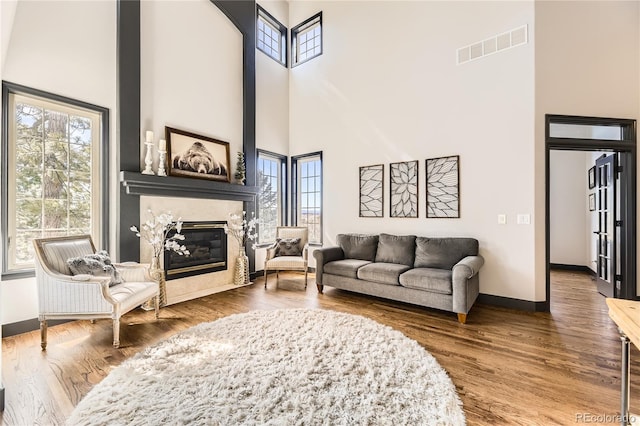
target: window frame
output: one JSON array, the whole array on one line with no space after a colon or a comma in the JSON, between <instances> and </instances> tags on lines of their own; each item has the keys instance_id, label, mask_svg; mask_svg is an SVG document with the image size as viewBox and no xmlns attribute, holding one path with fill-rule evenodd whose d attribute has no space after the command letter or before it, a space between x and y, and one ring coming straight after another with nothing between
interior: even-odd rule
<instances>
[{"instance_id":1,"label":"window frame","mask_svg":"<svg viewBox=\"0 0 640 426\"><path fill-rule=\"evenodd\" d=\"M97 200L99 205L97 209L99 225L98 230L99 235L93 235L94 242L101 247L109 247L109 127L109 112L107 108L37 89L9 82L2 80L2 103L1 150L0 155L2 159L0 173L2 184L0 188L0 198L2 219L0 224L2 232L2 263L1 280L7 280L25 278L35 276L35 267L8 270L9 251L9 145L10 113L9 108L10 96L14 95L38 98L46 102L61 104L68 107L83 109L97 113L100 123L97 162L99 181L99 192Z\"/></svg>"},{"instance_id":2,"label":"window frame","mask_svg":"<svg viewBox=\"0 0 640 426\"><path fill-rule=\"evenodd\" d=\"M288 30L285 26L262 7L258 4L256 4L256 49L262 52L267 56L284 66L286 69L288 66L288 58L289 54L288 47ZM260 33L259 26L259 22L261 18L268 24L274 27L278 31L280 32L280 59L277 59L263 49L259 47L258 38Z\"/></svg>"},{"instance_id":3,"label":"window frame","mask_svg":"<svg viewBox=\"0 0 640 426\"><path fill-rule=\"evenodd\" d=\"M311 60L323 54L324 35L322 15L322 11L317 13L291 29L291 68L295 67ZM305 30L309 27L314 25L319 23L320 31L320 52L303 60L298 60L297 58L299 53L297 47L297 41L300 32Z\"/></svg>"},{"instance_id":4,"label":"window frame","mask_svg":"<svg viewBox=\"0 0 640 426\"><path fill-rule=\"evenodd\" d=\"M280 221L276 226L287 226L288 222L288 193L287 189L288 175L288 157L284 155L261 149L257 149L256 162L256 179L258 179L259 162L261 155L266 158L279 161L280 165L280 177L279 181L280 187L280 193L279 195L280 203L279 207ZM255 247L265 247L270 246L276 241L267 241L263 242L259 240L259 233L258 235L258 242ZM260 211L259 198L256 201L256 209L259 214ZM257 182L257 186L259 187L260 182ZM258 234L260 230L258 224Z\"/></svg>"},{"instance_id":5,"label":"window frame","mask_svg":"<svg viewBox=\"0 0 640 426\"><path fill-rule=\"evenodd\" d=\"M320 228L320 237L319 241L309 241L309 246L322 246L323 242L323 235L324 227L323 223L324 219L324 199L323 194L324 190L323 151L318 151L290 157L291 159L291 163L292 207L292 218L293 226L302 226L298 225L300 188L299 187L298 164L300 160L308 159L312 157L317 157L320 162L320 200L321 204L320 209L320 220L319 224Z\"/></svg>"}]
</instances>

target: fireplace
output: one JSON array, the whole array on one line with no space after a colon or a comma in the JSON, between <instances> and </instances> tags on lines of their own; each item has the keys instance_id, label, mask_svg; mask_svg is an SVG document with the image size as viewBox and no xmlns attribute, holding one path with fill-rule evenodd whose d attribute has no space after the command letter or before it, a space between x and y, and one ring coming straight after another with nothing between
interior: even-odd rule
<instances>
[{"instance_id":1,"label":"fireplace","mask_svg":"<svg viewBox=\"0 0 640 426\"><path fill-rule=\"evenodd\" d=\"M197 222L183 222L181 233L186 237L182 242L189 251L191 255L185 256L167 250L164 254L164 267L166 280L170 280L190 276L219 271L227 269L227 236L224 231L225 221L199 221Z\"/></svg>"}]
</instances>

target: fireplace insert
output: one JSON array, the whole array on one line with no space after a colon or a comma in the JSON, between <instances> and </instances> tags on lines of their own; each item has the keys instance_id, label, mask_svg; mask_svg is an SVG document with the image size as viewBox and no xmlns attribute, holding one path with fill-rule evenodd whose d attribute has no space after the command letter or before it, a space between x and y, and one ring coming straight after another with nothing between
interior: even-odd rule
<instances>
[{"instance_id":1,"label":"fireplace insert","mask_svg":"<svg viewBox=\"0 0 640 426\"><path fill-rule=\"evenodd\" d=\"M186 237L182 242L190 252L189 256L180 255L172 251L164 251L164 267L166 280L170 280L190 276L219 271L227 269L227 236L224 231L225 221L201 221L197 222L183 222L181 233ZM169 235L176 234L174 230Z\"/></svg>"}]
</instances>

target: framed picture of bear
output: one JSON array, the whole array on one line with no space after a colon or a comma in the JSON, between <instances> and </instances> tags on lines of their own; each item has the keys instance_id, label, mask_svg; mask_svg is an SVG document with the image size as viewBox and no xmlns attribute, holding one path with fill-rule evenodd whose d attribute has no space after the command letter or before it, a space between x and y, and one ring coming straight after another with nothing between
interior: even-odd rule
<instances>
[{"instance_id":1,"label":"framed picture of bear","mask_svg":"<svg viewBox=\"0 0 640 426\"><path fill-rule=\"evenodd\" d=\"M199 178L219 181L230 182L230 160L229 143L217 140L212 138L165 126L165 135L167 143L169 175L175 176Z\"/></svg>"}]
</instances>

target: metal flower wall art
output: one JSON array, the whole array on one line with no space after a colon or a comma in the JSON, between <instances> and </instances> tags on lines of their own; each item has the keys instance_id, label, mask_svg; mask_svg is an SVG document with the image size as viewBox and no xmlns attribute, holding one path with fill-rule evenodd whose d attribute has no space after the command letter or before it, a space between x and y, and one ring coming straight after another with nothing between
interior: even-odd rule
<instances>
[{"instance_id":1,"label":"metal flower wall art","mask_svg":"<svg viewBox=\"0 0 640 426\"><path fill-rule=\"evenodd\" d=\"M418 218L418 161L391 163L390 166L390 216L402 218Z\"/></svg>"},{"instance_id":2,"label":"metal flower wall art","mask_svg":"<svg viewBox=\"0 0 640 426\"><path fill-rule=\"evenodd\" d=\"M444 157L431 159L426 159L427 203L427 218L460 218L459 181L459 156Z\"/></svg>"},{"instance_id":3,"label":"metal flower wall art","mask_svg":"<svg viewBox=\"0 0 640 426\"><path fill-rule=\"evenodd\" d=\"M384 177L384 164L360 167L360 193L359 197L360 203L360 217L383 217L383 201L384 191L383 187Z\"/></svg>"}]
</instances>

